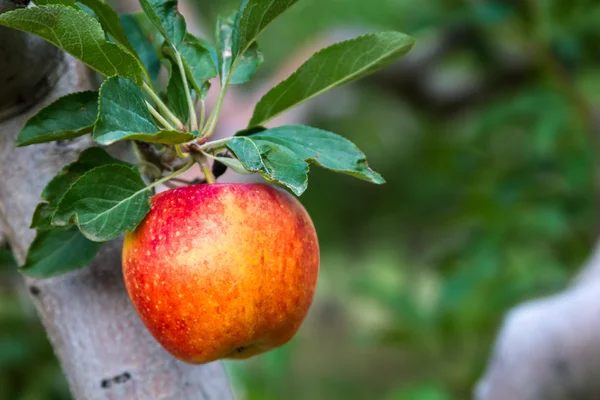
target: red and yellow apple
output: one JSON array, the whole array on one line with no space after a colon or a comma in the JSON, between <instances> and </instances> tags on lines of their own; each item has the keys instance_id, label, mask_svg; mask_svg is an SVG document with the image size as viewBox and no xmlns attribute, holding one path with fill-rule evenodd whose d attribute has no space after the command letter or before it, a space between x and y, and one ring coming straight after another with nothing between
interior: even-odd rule
<instances>
[{"instance_id":1,"label":"red and yellow apple","mask_svg":"<svg viewBox=\"0 0 600 400\"><path fill-rule=\"evenodd\" d=\"M192 363L204 363L223 358L246 358L283 345L295 335L305 317L313 299L319 267L319 251L316 233L311 219L301 204L287 192L265 184L214 184L191 186L169 190L152 197L151 210L134 232L127 232L123 249L123 271L127 290L134 306L150 332L163 347L178 359Z\"/></svg>"}]
</instances>

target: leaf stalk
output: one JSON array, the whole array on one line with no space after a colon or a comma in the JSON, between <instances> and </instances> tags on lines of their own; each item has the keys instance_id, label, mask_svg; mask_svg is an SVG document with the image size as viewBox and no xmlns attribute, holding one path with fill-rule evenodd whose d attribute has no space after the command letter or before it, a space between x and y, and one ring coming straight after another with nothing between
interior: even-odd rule
<instances>
[{"instance_id":1,"label":"leaf stalk","mask_svg":"<svg viewBox=\"0 0 600 400\"><path fill-rule=\"evenodd\" d=\"M146 104L151 114L165 129L170 130L175 130L175 128L157 111L150 103L146 101Z\"/></svg>"},{"instance_id":2,"label":"leaf stalk","mask_svg":"<svg viewBox=\"0 0 600 400\"><path fill-rule=\"evenodd\" d=\"M205 179L208 184L213 184L217 182L208 164L207 157L203 153L199 151L195 147L191 147L191 153L192 157L199 165L205 177Z\"/></svg>"},{"instance_id":3,"label":"leaf stalk","mask_svg":"<svg viewBox=\"0 0 600 400\"><path fill-rule=\"evenodd\" d=\"M161 113L173 123L177 129L181 131L185 131L185 126L170 110L166 105L154 91L149 87L147 83L143 82L143 88L156 104L158 107Z\"/></svg>"},{"instance_id":4,"label":"leaf stalk","mask_svg":"<svg viewBox=\"0 0 600 400\"><path fill-rule=\"evenodd\" d=\"M187 101L189 109L190 121L190 131L197 131L199 127L196 114L196 108L192 99L187 77L183 63L182 58L179 52L175 48L174 50L178 67L182 78Z\"/></svg>"}]
</instances>

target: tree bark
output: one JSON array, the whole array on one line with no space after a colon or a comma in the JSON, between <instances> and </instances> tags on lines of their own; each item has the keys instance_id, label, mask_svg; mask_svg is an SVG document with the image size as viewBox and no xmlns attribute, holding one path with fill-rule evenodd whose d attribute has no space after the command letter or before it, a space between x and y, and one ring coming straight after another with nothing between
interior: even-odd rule
<instances>
[{"instance_id":1,"label":"tree bark","mask_svg":"<svg viewBox=\"0 0 600 400\"><path fill-rule=\"evenodd\" d=\"M600 239L597 239L596 246L587 262L571 286L562 292L546 298L533 300L517 306L508 313L497 337L493 353L486 370L475 390L477 400L502 400L506 399L527 400L595 400L600 398L600 380L597 375L600 370ZM598 153L600 132L600 117L587 98L579 92L564 66L545 48L540 47L535 49L537 64L551 79L553 85L572 105L589 136L589 143ZM598 159L596 158L595 172L596 180L595 197L598 198Z\"/></svg>"},{"instance_id":2,"label":"tree bark","mask_svg":"<svg viewBox=\"0 0 600 400\"><path fill-rule=\"evenodd\" d=\"M43 280L27 279L27 285L76 399L171 399L176 400L195 399L232 399L228 380L220 362L195 367L175 360L150 336L135 312L126 293L121 273L120 240L106 243L94 262L88 267L59 277ZM84 66L40 39L0 27L0 177L0 223L18 261L23 262L29 245L36 233L28 228L32 214L45 185L62 166L76 159L79 152L92 144L89 137L16 149L13 144L17 134L26 121L41 108L59 97L75 91L90 89L95 86L92 76ZM0 1L0 13L22 5L23 1Z\"/></svg>"},{"instance_id":3,"label":"tree bark","mask_svg":"<svg viewBox=\"0 0 600 400\"><path fill-rule=\"evenodd\" d=\"M518 306L509 312L503 324L487 369L476 389L476 400L503 400L507 399L524 400L595 400L600 398L600 381L597 376L600 369L600 241L593 254L572 286L563 292L547 298L534 300Z\"/></svg>"},{"instance_id":4,"label":"tree bark","mask_svg":"<svg viewBox=\"0 0 600 400\"><path fill-rule=\"evenodd\" d=\"M60 50L54 46L50 46L43 40L29 36L13 30L2 28L0 32L0 63L2 70L0 77L0 120L5 119L30 107L43 97L56 82L63 71L60 67L62 58ZM28 1L8 1L0 0L0 13L19 7L24 7Z\"/></svg>"}]
</instances>

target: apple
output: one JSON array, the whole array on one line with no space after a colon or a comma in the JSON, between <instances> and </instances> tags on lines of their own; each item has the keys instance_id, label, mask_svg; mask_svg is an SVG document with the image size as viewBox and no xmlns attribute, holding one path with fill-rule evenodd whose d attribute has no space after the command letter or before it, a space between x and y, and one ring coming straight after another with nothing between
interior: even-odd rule
<instances>
[{"instance_id":1,"label":"apple","mask_svg":"<svg viewBox=\"0 0 600 400\"><path fill-rule=\"evenodd\" d=\"M126 234L123 250L123 272L127 290L134 306L149 331L160 344L175 357L189 363L205 363L224 358L243 359L283 345L295 335L307 313L314 295L319 267L319 248L316 232L309 215L297 199L285 191L266 184L237 184L196 185L169 190L153 197L150 212L134 231Z\"/></svg>"}]
</instances>

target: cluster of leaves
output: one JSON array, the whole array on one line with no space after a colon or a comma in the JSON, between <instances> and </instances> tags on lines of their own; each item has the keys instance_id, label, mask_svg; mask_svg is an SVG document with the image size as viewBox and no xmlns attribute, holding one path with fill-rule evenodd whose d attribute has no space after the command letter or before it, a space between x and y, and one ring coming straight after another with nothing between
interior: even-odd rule
<instances>
[{"instance_id":1,"label":"cluster of leaves","mask_svg":"<svg viewBox=\"0 0 600 400\"><path fill-rule=\"evenodd\" d=\"M241 172L258 172L268 181L282 184L298 195L305 192L309 163L375 183L384 183L383 178L368 167L365 156L353 143L333 133L305 126L285 126L269 129L262 127L279 114L328 90L361 77L387 65L410 50L414 41L404 33L390 32L370 34L335 44L316 53L292 75L267 93L256 106L247 130L225 140L208 141L215 128L226 91L230 84L240 84L250 80L264 59L255 40L271 22L298 0L243 0L234 16L217 20L216 46L187 32L185 19L177 12L177 0L140 0L144 13L120 16L101 0L38 0L35 7L20 9L0 15L0 24L37 35L54 44L106 77L99 90L76 93L60 98L30 119L19 134L17 146L72 139L89 133L99 145L109 145L118 141L147 142L158 151L191 159L186 163L152 165L155 171L146 182L141 174L151 162L141 157L139 165L131 165L115 159L99 146L84 150L77 161L64 167L45 189L30 226L38 231L22 271L31 276L48 277L81 267L91 262L102 243L134 229L149 211L153 188L188 170L197 161L211 182L205 162L209 156ZM219 95L210 115L205 116L205 99L214 78L219 82ZM164 92L158 91L158 74L162 65L171 73ZM221 157L228 151L235 157Z\"/></svg>"}]
</instances>

